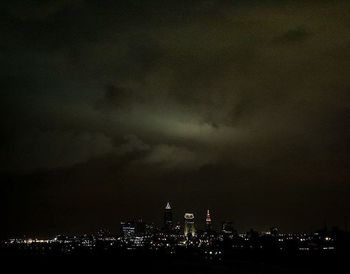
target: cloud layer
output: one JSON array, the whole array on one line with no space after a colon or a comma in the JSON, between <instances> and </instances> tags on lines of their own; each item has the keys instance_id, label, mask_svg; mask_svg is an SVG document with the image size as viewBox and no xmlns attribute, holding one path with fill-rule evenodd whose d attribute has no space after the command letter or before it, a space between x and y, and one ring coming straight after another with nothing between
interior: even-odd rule
<instances>
[{"instance_id":1,"label":"cloud layer","mask_svg":"<svg viewBox=\"0 0 350 274\"><path fill-rule=\"evenodd\" d=\"M343 199L349 192L349 137L350 63L349 6L346 1L331 2L325 1L300 2L282 1L180 1L165 4L160 1L97 2L93 1L50 1L44 4L9 1L2 12L1 37L1 94L3 138L1 149L1 170L10 185L14 182L16 191L22 191L25 180L35 189L43 188L42 198L61 215L64 208L64 202L56 204L46 197L59 196L65 202L73 198L56 190L63 183L56 178L72 171L75 175L64 179L90 193L97 189L114 194L122 205L136 192L141 202L146 200L141 193L154 197L154 209L166 200L185 201L196 210L206 205L223 212L218 217L240 219L242 228L280 222L287 229L305 229L325 221L305 218L305 223L297 221L305 208L307 217L317 215L339 224L350 205ZM136 213L154 220L158 215L133 208L126 213L115 203L112 208L121 217ZM110 194L90 195L89 202L83 201L81 206L92 204L102 210L101 200L115 200ZM21 211L13 197L14 190L7 191L9 213ZM266 220L247 218L267 211ZM284 215L287 211L297 223L291 224ZM76 190L75 196L78 200L86 195ZM330 189L332 194L325 204L326 194ZM221 198L220 202L211 197L212 193ZM91 223L99 223L96 217Z\"/></svg>"}]
</instances>

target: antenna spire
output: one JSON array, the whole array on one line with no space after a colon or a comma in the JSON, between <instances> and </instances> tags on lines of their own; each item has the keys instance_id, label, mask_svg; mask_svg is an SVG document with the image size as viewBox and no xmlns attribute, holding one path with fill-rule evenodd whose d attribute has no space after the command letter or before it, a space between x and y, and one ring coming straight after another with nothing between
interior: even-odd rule
<instances>
[{"instance_id":1,"label":"antenna spire","mask_svg":"<svg viewBox=\"0 0 350 274\"><path fill-rule=\"evenodd\" d=\"M209 224L211 223L211 218L209 209L207 210L206 219L206 223Z\"/></svg>"},{"instance_id":2,"label":"antenna spire","mask_svg":"<svg viewBox=\"0 0 350 274\"><path fill-rule=\"evenodd\" d=\"M167 204L165 208L166 209L171 209L170 203L168 201Z\"/></svg>"}]
</instances>

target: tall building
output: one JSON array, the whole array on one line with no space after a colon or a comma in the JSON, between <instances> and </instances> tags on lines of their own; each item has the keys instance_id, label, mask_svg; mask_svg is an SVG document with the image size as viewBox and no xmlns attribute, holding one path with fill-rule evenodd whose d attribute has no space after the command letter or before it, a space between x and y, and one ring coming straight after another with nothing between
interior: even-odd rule
<instances>
[{"instance_id":1,"label":"tall building","mask_svg":"<svg viewBox=\"0 0 350 274\"><path fill-rule=\"evenodd\" d=\"M209 209L208 208L206 215L206 223L207 231L210 231L211 230L211 226L212 222Z\"/></svg>"},{"instance_id":2,"label":"tall building","mask_svg":"<svg viewBox=\"0 0 350 274\"><path fill-rule=\"evenodd\" d=\"M167 202L167 204L165 208L164 217L164 228L165 230L170 231L172 228L173 224L173 220L172 209L169 202Z\"/></svg>"},{"instance_id":3,"label":"tall building","mask_svg":"<svg viewBox=\"0 0 350 274\"><path fill-rule=\"evenodd\" d=\"M128 238L136 236L135 235L136 228L134 223L132 222L121 222L121 233L124 237Z\"/></svg>"},{"instance_id":4,"label":"tall building","mask_svg":"<svg viewBox=\"0 0 350 274\"><path fill-rule=\"evenodd\" d=\"M140 219L136 222L135 227L135 231L137 235L142 235L146 234L146 223L141 219Z\"/></svg>"},{"instance_id":5,"label":"tall building","mask_svg":"<svg viewBox=\"0 0 350 274\"><path fill-rule=\"evenodd\" d=\"M222 223L222 233L225 234L232 234L234 233L233 224L231 221L226 221Z\"/></svg>"},{"instance_id":6,"label":"tall building","mask_svg":"<svg viewBox=\"0 0 350 274\"><path fill-rule=\"evenodd\" d=\"M195 231L194 218L194 214L192 213L185 213L184 218L184 234L186 237L193 236L191 237L195 236Z\"/></svg>"}]
</instances>

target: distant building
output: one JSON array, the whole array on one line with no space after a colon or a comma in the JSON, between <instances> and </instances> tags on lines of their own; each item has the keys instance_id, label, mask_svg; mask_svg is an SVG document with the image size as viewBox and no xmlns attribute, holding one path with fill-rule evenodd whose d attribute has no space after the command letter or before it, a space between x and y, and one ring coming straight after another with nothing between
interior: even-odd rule
<instances>
[{"instance_id":1,"label":"distant building","mask_svg":"<svg viewBox=\"0 0 350 274\"><path fill-rule=\"evenodd\" d=\"M274 227L270 228L270 234L274 236L278 236L279 235L279 231L278 227Z\"/></svg>"},{"instance_id":2,"label":"distant building","mask_svg":"<svg viewBox=\"0 0 350 274\"><path fill-rule=\"evenodd\" d=\"M155 225L152 223L148 224L146 224L146 229L145 227L146 231L146 235L153 235L156 231Z\"/></svg>"},{"instance_id":3,"label":"distant building","mask_svg":"<svg viewBox=\"0 0 350 274\"><path fill-rule=\"evenodd\" d=\"M234 232L233 223L230 221L226 221L222 223L222 233L225 234L233 234Z\"/></svg>"},{"instance_id":4,"label":"distant building","mask_svg":"<svg viewBox=\"0 0 350 274\"><path fill-rule=\"evenodd\" d=\"M135 231L137 235L142 235L146 234L146 223L141 219L139 219L136 223L135 227Z\"/></svg>"},{"instance_id":5,"label":"distant building","mask_svg":"<svg viewBox=\"0 0 350 274\"><path fill-rule=\"evenodd\" d=\"M99 232L98 230L97 236L99 239L103 239L107 237L110 237L110 232L107 230L103 229L99 229Z\"/></svg>"},{"instance_id":6,"label":"distant building","mask_svg":"<svg viewBox=\"0 0 350 274\"><path fill-rule=\"evenodd\" d=\"M212 222L209 209L208 208L206 215L206 225L207 231L211 231L211 228Z\"/></svg>"},{"instance_id":7,"label":"distant building","mask_svg":"<svg viewBox=\"0 0 350 274\"><path fill-rule=\"evenodd\" d=\"M136 227L134 223L132 222L121 222L121 233L123 237L130 238L135 236L136 231Z\"/></svg>"},{"instance_id":8,"label":"distant building","mask_svg":"<svg viewBox=\"0 0 350 274\"><path fill-rule=\"evenodd\" d=\"M182 233L182 227L180 223L181 222L177 222L173 227L173 233L177 235L181 235Z\"/></svg>"},{"instance_id":9,"label":"distant building","mask_svg":"<svg viewBox=\"0 0 350 274\"><path fill-rule=\"evenodd\" d=\"M169 202L167 202L167 204L165 208L164 215L164 228L166 231L170 231L172 229L173 225L173 220L172 209Z\"/></svg>"},{"instance_id":10,"label":"distant building","mask_svg":"<svg viewBox=\"0 0 350 274\"><path fill-rule=\"evenodd\" d=\"M195 232L194 215L193 213L185 213L184 218L184 235L187 237L195 236Z\"/></svg>"}]
</instances>

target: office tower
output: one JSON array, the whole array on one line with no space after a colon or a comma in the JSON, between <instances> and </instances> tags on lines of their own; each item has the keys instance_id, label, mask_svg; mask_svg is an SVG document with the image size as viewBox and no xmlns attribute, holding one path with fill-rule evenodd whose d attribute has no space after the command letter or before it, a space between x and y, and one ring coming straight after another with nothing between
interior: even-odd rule
<instances>
[{"instance_id":1,"label":"office tower","mask_svg":"<svg viewBox=\"0 0 350 274\"><path fill-rule=\"evenodd\" d=\"M227 222L223 222L222 225L222 233L227 234L233 234L234 231L232 222L230 221L225 221Z\"/></svg>"},{"instance_id":2,"label":"office tower","mask_svg":"<svg viewBox=\"0 0 350 274\"><path fill-rule=\"evenodd\" d=\"M212 222L209 209L207 211L206 217L206 221L207 231L210 231L211 229L211 224Z\"/></svg>"},{"instance_id":3,"label":"office tower","mask_svg":"<svg viewBox=\"0 0 350 274\"><path fill-rule=\"evenodd\" d=\"M170 231L172 229L173 223L172 209L169 202L168 202L165 208L164 217L164 228L166 231Z\"/></svg>"},{"instance_id":4,"label":"office tower","mask_svg":"<svg viewBox=\"0 0 350 274\"><path fill-rule=\"evenodd\" d=\"M134 223L132 222L121 222L121 233L124 237L128 238L133 237L135 236L136 228Z\"/></svg>"},{"instance_id":5,"label":"office tower","mask_svg":"<svg viewBox=\"0 0 350 274\"><path fill-rule=\"evenodd\" d=\"M140 219L136 222L135 227L135 231L137 235L142 235L146 234L146 223L141 219Z\"/></svg>"},{"instance_id":6,"label":"office tower","mask_svg":"<svg viewBox=\"0 0 350 274\"><path fill-rule=\"evenodd\" d=\"M184 218L184 235L187 237L195 236L195 231L194 218L194 214L192 213L185 213Z\"/></svg>"}]
</instances>

